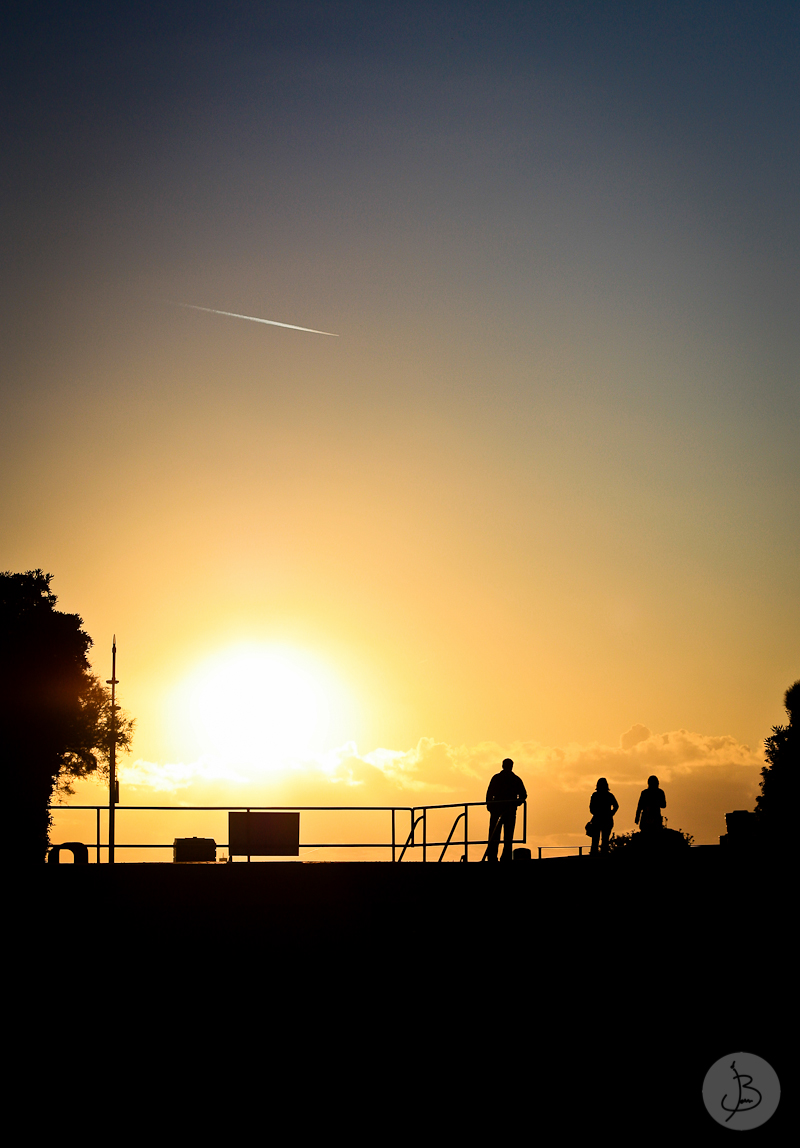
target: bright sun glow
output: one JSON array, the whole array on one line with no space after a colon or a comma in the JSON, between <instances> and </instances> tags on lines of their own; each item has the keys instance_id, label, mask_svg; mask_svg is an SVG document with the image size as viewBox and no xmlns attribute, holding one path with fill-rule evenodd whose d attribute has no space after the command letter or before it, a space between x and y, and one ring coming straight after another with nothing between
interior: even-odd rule
<instances>
[{"instance_id":1,"label":"bright sun glow","mask_svg":"<svg viewBox=\"0 0 800 1148\"><path fill-rule=\"evenodd\" d=\"M289 759L300 757L321 746L329 721L329 693L324 684L324 672L298 651L274 646L246 645L226 650L203 663L182 685L178 697L179 718L198 744L202 756L230 765L272 768Z\"/></svg>"}]
</instances>

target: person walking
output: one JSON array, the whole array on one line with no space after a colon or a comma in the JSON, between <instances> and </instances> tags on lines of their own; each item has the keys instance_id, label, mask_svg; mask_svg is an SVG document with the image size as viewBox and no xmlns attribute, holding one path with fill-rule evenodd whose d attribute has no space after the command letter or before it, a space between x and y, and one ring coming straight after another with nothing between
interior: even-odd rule
<instances>
[{"instance_id":1,"label":"person walking","mask_svg":"<svg viewBox=\"0 0 800 1148\"><path fill-rule=\"evenodd\" d=\"M503 760L501 771L491 778L486 795L486 804L490 815L489 828L489 836L486 857L489 862L497 862L499 841L502 828L504 838L502 862L512 861L513 840L516 817L516 809L528 798L524 785L519 777L513 773L513 760L508 758Z\"/></svg>"},{"instance_id":2,"label":"person walking","mask_svg":"<svg viewBox=\"0 0 800 1148\"><path fill-rule=\"evenodd\" d=\"M592 842L590 851L590 855L598 855L598 850L604 854L608 852L610 834L613 827L613 818L620 806L614 795L610 792L607 779L599 778L596 784L596 789L590 800L590 812L592 816L590 824Z\"/></svg>"}]
</instances>

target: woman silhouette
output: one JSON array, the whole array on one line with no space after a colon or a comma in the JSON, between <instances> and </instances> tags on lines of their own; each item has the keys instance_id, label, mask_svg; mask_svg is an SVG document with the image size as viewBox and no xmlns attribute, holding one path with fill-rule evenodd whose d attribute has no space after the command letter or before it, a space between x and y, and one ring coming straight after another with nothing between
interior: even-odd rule
<instances>
[{"instance_id":1,"label":"woman silhouette","mask_svg":"<svg viewBox=\"0 0 800 1148\"><path fill-rule=\"evenodd\" d=\"M599 778L596 785L596 789L590 800L590 811L592 815L591 826L591 836L592 842L590 855L596 855L598 851L598 846L602 834L601 852L607 853L610 833L613 826L613 818L619 807L617 800L609 790L608 783L605 778Z\"/></svg>"},{"instance_id":2,"label":"woman silhouette","mask_svg":"<svg viewBox=\"0 0 800 1148\"><path fill-rule=\"evenodd\" d=\"M653 775L648 778L648 787L641 792L634 822L639 825L641 832L648 833L662 828L662 820L661 809L665 808L666 802L664 792L659 787L659 782L657 776Z\"/></svg>"}]
</instances>

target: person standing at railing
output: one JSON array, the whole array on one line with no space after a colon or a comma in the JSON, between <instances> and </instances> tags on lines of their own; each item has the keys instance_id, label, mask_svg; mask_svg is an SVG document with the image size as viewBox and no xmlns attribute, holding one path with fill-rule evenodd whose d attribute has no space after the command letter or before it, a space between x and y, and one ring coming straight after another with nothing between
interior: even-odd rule
<instances>
[{"instance_id":1,"label":"person standing at railing","mask_svg":"<svg viewBox=\"0 0 800 1148\"><path fill-rule=\"evenodd\" d=\"M504 840L502 862L511 861L517 808L527 799L527 793L521 779L513 773L513 761L508 757L502 763L502 770L491 778L487 791L486 802L490 817L489 826L489 840L486 857L489 862L498 861L498 847L502 829Z\"/></svg>"},{"instance_id":2,"label":"person standing at railing","mask_svg":"<svg viewBox=\"0 0 800 1148\"><path fill-rule=\"evenodd\" d=\"M598 855L598 846L604 854L608 852L610 834L613 827L613 817L619 809L619 805L614 795L610 792L607 780L603 778L599 778L596 785L596 789L590 800L590 812L592 816L590 824L592 842L591 846L590 855Z\"/></svg>"}]
</instances>

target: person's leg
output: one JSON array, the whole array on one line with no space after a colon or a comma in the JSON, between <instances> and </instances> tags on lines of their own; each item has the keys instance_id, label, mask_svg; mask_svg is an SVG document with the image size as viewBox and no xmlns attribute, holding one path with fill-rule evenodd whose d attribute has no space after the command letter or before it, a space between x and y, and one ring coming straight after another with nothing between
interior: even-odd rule
<instances>
[{"instance_id":1,"label":"person's leg","mask_svg":"<svg viewBox=\"0 0 800 1148\"><path fill-rule=\"evenodd\" d=\"M513 841L516 817L516 810L514 809L503 816L504 827L504 845L502 857L502 861L507 862L511 861L513 857Z\"/></svg>"},{"instance_id":2,"label":"person's leg","mask_svg":"<svg viewBox=\"0 0 800 1148\"><path fill-rule=\"evenodd\" d=\"M490 813L489 832L489 841L487 853L487 860L495 863L498 859L498 850L501 828L501 814L492 810Z\"/></svg>"}]
</instances>

